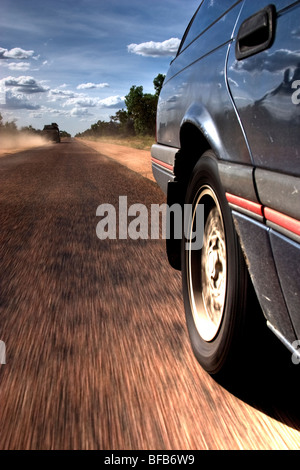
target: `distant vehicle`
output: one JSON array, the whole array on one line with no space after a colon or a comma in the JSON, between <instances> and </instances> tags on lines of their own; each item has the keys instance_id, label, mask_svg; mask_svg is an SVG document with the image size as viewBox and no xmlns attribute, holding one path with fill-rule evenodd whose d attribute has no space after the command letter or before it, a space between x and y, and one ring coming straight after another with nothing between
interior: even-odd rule
<instances>
[{"instance_id":1,"label":"distant vehicle","mask_svg":"<svg viewBox=\"0 0 300 470\"><path fill-rule=\"evenodd\" d=\"M300 329L300 50L299 18L300 14L300 2L292 0L274 0L269 6L260 0L224 0L220 1L202 0L184 35L175 58L171 63L160 94L157 113L157 142L151 150L153 173L158 183L167 195L168 207L174 204L191 205L192 211L188 227L181 239L167 239L167 254L171 265L182 272L183 295L188 329L193 350L202 367L214 376L243 368L243 356L246 351L255 352L257 336L262 329L255 328L248 343L244 342L254 310L250 301L254 291L261 307L261 315L270 329L291 352L293 363L299 363ZM200 250L191 249L195 229L196 211L199 205L203 211L203 243Z\"/></svg>"},{"instance_id":2,"label":"distant vehicle","mask_svg":"<svg viewBox=\"0 0 300 470\"><path fill-rule=\"evenodd\" d=\"M59 143L60 141L60 133L58 125L55 123L50 124L52 125L45 125L43 129L43 135L48 139L55 142Z\"/></svg>"}]
</instances>

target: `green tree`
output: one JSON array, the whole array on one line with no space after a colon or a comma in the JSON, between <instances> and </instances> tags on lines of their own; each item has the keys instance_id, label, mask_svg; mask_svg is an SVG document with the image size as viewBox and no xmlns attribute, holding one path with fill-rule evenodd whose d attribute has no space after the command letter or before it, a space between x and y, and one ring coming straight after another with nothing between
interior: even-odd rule
<instances>
[{"instance_id":1,"label":"green tree","mask_svg":"<svg viewBox=\"0 0 300 470\"><path fill-rule=\"evenodd\" d=\"M15 120L14 120L10 122L3 122L3 118L1 114L0 115L0 131L12 134L18 132L18 131Z\"/></svg>"},{"instance_id":2,"label":"green tree","mask_svg":"<svg viewBox=\"0 0 300 470\"><path fill-rule=\"evenodd\" d=\"M155 131L155 125L157 102L157 95L145 94L144 95L142 86L132 86L129 92L125 97L125 102L129 116L133 119L134 127L137 134L153 134Z\"/></svg>"},{"instance_id":3,"label":"green tree","mask_svg":"<svg viewBox=\"0 0 300 470\"><path fill-rule=\"evenodd\" d=\"M155 93L157 97L159 96L161 89L162 88L165 77L166 76L162 74L158 74L154 79L153 82L155 90Z\"/></svg>"},{"instance_id":4,"label":"green tree","mask_svg":"<svg viewBox=\"0 0 300 470\"><path fill-rule=\"evenodd\" d=\"M34 129L32 125L30 125L28 126L23 127L22 126L21 131L24 132L32 134L36 134L40 132L35 129L35 127Z\"/></svg>"},{"instance_id":5,"label":"green tree","mask_svg":"<svg viewBox=\"0 0 300 470\"><path fill-rule=\"evenodd\" d=\"M16 133L18 130L16 125L15 120L14 120L10 122L6 122L4 125L5 131L6 131L10 133Z\"/></svg>"},{"instance_id":6,"label":"green tree","mask_svg":"<svg viewBox=\"0 0 300 470\"><path fill-rule=\"evenodd\" d=\"M62 138L67 137L71 137L71 134L66 131L62 130L64 131L60 131L60 135Z\"/></svg>"},{"instance_id":7,"label":"green tree","mask_svg":"<svg viewBox=\"0 0 300 470\"><path fill-rule=\"evenodd\" d=\"M115 122L119 125L118 129L121 134L125 136L131 136L135 134L134 127L134 123L132 118L128 112L128 111L127 111L123 109L117 111L115 115L110 117L111 121Z\"/></svg>"},{"instance_id":8,"label":"green tree","mask_svg":"<svg viewBox=\"0 0 300 470\"><path fill-rule=\"evenodd\" d=\"M118 135L122 136L139 134L144 135L155 135L156 115L158 99L165 77L163 74L159 74L154 78L153 83L156 94L144 93L143 86L139 86L133 85L130 89L129 93L125 96L125 101L126 109L118 110L114 116L110 116L110 122L99 121L91 125L90 129L76 135L81 137L88 136Z\"/></svg>"}]
</instances>

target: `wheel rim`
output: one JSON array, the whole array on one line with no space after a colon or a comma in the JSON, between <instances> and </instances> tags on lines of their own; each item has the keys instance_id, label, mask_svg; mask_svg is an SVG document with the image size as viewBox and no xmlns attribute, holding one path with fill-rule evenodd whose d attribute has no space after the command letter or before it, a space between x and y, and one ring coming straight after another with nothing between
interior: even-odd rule
<instances>
[{"instance_id":1,"label":"wheel rim","mask_svg":"<svg viewBox=\"0 0 300 470\"><path fill-rule=\"evenodd\" d=\"M208 186L204 186L200 190L195 198L196 202L193 206L193 211L189 234L189 247L191 247L192 234L195 229L195 216L197 208L199 204L204 204L206 214L203 238L203 245L201 250L193 250L189 248L187 252L188 258L188 279L190 303L195 324L199 334L204 340L208 342L213 340L217 335L221 325L224 312L226 296L227 272L227 258L225 234L222 214L215 192Z\"/></svg>"}]
</instances>

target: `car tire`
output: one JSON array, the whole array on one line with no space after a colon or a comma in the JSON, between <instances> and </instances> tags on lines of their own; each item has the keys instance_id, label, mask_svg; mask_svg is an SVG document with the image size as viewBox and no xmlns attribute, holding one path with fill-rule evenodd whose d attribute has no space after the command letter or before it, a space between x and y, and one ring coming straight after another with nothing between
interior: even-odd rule
<instances>
[{"instance_id":1,"label":"car tire","mask_svg":"<svg viewBox=\"0 0 300 470\"><path fill-rule=\"evenodd\" d=\"M238 367L242 365L244 357L248 315L248 311L251 307L250 296L252 286L236 232L231 212L219 177L217 160L213 152L209 149L200 159L193 170L187 190L185 202L185 209L190 206L190 217L186 220L181 251L183 296L188 330L193 351L198 361L209 374L216 376L227 376L231 372L236 373ZM193 231L198 237L202 230L203 236L203 242L201 249L193 249ZM197 217L197 210L202 207L203 211L200 225Z\"/></svg>"}]
</instances>

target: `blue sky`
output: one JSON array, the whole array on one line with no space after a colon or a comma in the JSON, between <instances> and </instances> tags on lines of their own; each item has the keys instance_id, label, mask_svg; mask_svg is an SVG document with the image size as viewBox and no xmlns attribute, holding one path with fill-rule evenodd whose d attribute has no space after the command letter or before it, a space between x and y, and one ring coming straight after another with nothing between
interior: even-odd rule
<instances>
[{"instance_id":1,"label":"blue sky","mask_svg":"<svg viewBox=\"0 0 300 470\"><path fill-rule=\"evenodd\" d=\"M57 122L60 128L69 132L73 135L86 129L99 120L106 120L118 110L124 107L124 97L133 85L142 85L145 92L154 93L153 80L158 73L165 73L188 23L199 4L200 0L7 0L1 0L0 35L0 111L5 121L15 120L19 128L30 124L37 129L42 129L45 123Z\"/></svg>"}]
</instances>

